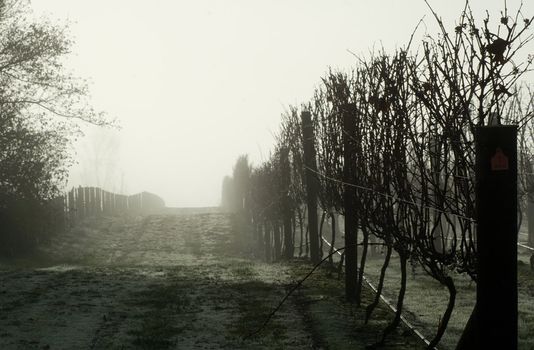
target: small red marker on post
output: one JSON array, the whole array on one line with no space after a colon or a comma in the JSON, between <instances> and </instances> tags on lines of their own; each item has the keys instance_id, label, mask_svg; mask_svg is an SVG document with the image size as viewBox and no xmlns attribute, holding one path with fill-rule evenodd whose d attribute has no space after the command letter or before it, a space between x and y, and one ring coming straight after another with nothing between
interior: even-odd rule
<instances>
[{"instance_id":1,"label":"small red marker on post","mask_svg":"<svg viewBox=\"0 0 534 350\"><path fill-rule=\"evenodd\" d=\"M503 152L501 148L496 148L496 152L495 153L491 159L491 170L493 171L497 171L508 170L509 168L509 163L508 158Z\"/></svg>"}]
</instances>

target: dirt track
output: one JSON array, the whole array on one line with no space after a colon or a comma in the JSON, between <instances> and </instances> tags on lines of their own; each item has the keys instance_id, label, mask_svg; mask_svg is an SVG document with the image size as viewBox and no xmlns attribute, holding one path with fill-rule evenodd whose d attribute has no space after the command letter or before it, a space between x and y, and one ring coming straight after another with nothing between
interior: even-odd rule
<instances>
[{"instance_id":1,"label":"dirt track","mask_svg":"<svg viewBox=\"0 0 534 350\"><path fill-rule=\"evenodd\" d=\"M244 240L236 239L236 231L228 215L217 213L187 213L132 217L107 218L87 223L56 239L42 252L40 263L35 260L0 266L0 349L127 349L131 348L154 349L254 349L357 348L365 346L351 324L352 311L337 307L342 290L337 284L331 287L334 299L325 298L324 290L304 289L286 304L260 335L245 341L243 337L259 327L272 309L284 295L289 285L308 268L303 264L265 264L247 258ZM398 332L402 342L413 342L412 337ZM373 341L378 336L365 330L364 334ZM375 331L380 332L379 324L375 324Z\"/></svg>"}]
</instances>

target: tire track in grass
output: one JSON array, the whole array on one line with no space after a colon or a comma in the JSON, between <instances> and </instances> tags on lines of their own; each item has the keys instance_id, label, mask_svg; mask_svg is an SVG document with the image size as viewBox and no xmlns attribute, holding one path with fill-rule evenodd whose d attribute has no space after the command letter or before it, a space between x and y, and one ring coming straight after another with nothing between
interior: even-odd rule
<instances>
[{"instance_id":1,"label":"tire track in grass","mask_svg":"<svg viewBox=\"0 0 534 350\"><path fill-rule=\"evenodd\" d=\"M376 308L374 316L368 324L364 324L365 310L345 301L343 281L338 278L337 272L325 267L315 271L303 285L300 291L295 293L296 302L301 303L302 310L307 316L311 331L315 336L315 343L318 348L347 350L358 349L363 349L376 343L380 338L387 323L393 316L390 310L381 304ZM400 349L404 350L423 349L425 345L407 329L403 325L393 332L381 349ZM304 276L309 270L309 265L307 261L297 260L292 263L294 276ZM362 304L370 303L374 296L371 290L364 288L362 292Z\"/></svg>"},{"instance_id":2,"label":"tire track in grass","mask_svg":"<svg viewBox=\"0 0 534 350\"><path fill-rule=\"evenodd\" d=\"M244 261L231 264L231 273L234 277L234 282L228 286L236 301L238 314L231 324L228 330L239 347L245 349L251 348L260 349L290 349L315 348L312 334L302 314L294 303L289 303L274 316L266 327L258 335L242 340L262 326L266 318L286 292L287 277L283 270L283 266L265 266L262 262Z\"/></svg>"},{"instance_id":3,"label":"tire track in grass","mask_svg":"<svg viewBox=\"0 0 534 350\"><path fill-rule=\"evenodd\" d=\"M178 340L177 336L183 332L193 321L194 317L192 310L194 306L190 297L187 293L183 293L183 286L178 284L159 283L146 286L147 288L134 294L127 304L139 310L132 316L137 320L134 327L127 332L131 337L132 345L139 348L158 349L167 349L175 346Z\"/></svg>"}]
</instances>

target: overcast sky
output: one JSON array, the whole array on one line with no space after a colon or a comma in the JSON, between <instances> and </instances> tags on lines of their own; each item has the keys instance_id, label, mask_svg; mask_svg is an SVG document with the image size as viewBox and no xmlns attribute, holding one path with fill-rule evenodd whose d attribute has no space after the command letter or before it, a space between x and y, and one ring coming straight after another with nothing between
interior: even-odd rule
<instances>
[{"instance_id":1,"label":"overcast sky","mask_svg":"<svg viewBox=\"0 0 534 350\"><path fill-rule=\"evenodd\" d=\"M122 128L119 132L88 129L86 139L76 147L80 164L72 169L71 184L97 185L129 194L145 190L161 195L169 206L210 206L219 204L222 177L230 172L237 155L247 153L256 165L266 158L273 144L273 134L277 131L281 113L289 105L308 101L321 77L330 67L345 68L353 66L354 58L349 51L361 54L382 46L389 50L405 45L419 20L425 16L425 23L419 32L436 34L435 22L423 0L333 0L161 0L157 1L117 0L31 0L35 11L64 22L68 19L75 44L67 63L76 75L91 80L92 104L120 121ZM430 2L453 31L454 23L464 5L463 1L434 1ZM471 1L475 15L482 20L486 7L497 22L502 1ZM524 7L525 15L534 15L534 1L528 0ZM508 0L508 7L515 10L519 2Z\"/></svg>"}]
</instances>

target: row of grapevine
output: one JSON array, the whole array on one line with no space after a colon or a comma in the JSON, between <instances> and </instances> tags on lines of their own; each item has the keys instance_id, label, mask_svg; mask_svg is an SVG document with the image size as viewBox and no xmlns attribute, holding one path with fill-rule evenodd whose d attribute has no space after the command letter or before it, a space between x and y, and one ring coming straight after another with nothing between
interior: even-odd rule
<instances>
[{"instance_id":1,"label":"row of grapevine","mask_svg":"<svg viewBox=\"0 0 534 350\"><path fill-rule=\"evenodd\" d=\"M437 38L426 37L416 51L409 46L392 53L381 53L358 59L356 67L350 72L330 71L324 76L312 99L298 107L290 107L282 116L282 124L273 153L266 162L254 167L242 161L233 172L248 175L226 179L227 186L241 189L239 193L234 192L234 210L240 211L252 224L258 253L268 261L294 257L296 248L295 242L300 241L298 256L309 249L312 263L318 263L323 257L320 238L326 216L333 220L339 215L344 218L345 236L344 251L347 299L359 305L367 254L372 246L383 245L385 254L375 301L366 307L367 318L371 317L383 287L384 278L393 253L399 258L401 276L394 320L384 329L382 342L399 325L406 288L407 265L411 260L447 289L450 299L429 349L438 344L445 331L455 304L456 288L453 276L462 273L477 281L477 270L474 137L476 128L482 126L514 125L519 131L519 203L525 203L534 195L534 182L531 165L534 158L533 139L534 93L518 79L530 69L531 58L521 64L515 59L532 37L528 33L532 20L524 17L519 10L511 17L506 9L494 27L489 17L478 27L468 4L452 34L448 33L437 15L433 13L442 31Z\"/></svg>"}]
</instances>

